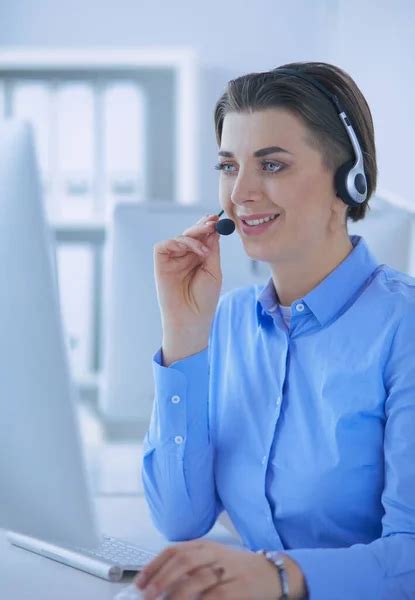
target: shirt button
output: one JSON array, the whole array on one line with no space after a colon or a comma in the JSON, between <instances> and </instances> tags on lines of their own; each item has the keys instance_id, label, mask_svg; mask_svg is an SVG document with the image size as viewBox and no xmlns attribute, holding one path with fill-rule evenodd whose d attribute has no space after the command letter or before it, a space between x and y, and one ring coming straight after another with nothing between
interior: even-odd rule
<instances>
[{"instance_id":1,"label":"shirt button","mask_svg":"<svg viewBox=\"0 0 415 600\"><path fill-rule=\"evenodd\" d=\"M266 463L267 457L265 456L263 456L261 462L263 465Z\"/></svg>"},{"instance_id":2,"label":"shirt button","mask_svg":"<svg viewBox=\"0 0 415 600\"><path fill-rule=\"evenodd\" d=\"M171 398L171 402L175 404L179 403L181 400L180 396L176 395L173 395Z\"/></svg>"},{"instance_id":3,"label":"shirt button","mask_svg":"<svg viewBox=\"0 0 415 600\"><path fill-rule=\"evenodd\" d=\"M276 400L276 405L278 408L281 404L281 396L278 396Z\"/></svg>"},{"instance_id":4,"label":"shirt button","mask_svg":"<svg viewBox=\"0 0 415 600\"><path fill-rule=\"evenodd\" d=\"M296 306L296 310L299 312L303 312L305 307L304 308L304 304L300 303L299 302Z\"/></svg>"},{"instance_id":5,"label":"shirt button","mask_svg":"<svg viewBox=\"0 0 415 600\"><path fill-rule=\"evenodd\" d=\"M183 443L183 437L178 435L177 437L176 435L174 439L175 443L179 445Z\"/></svg>"}]
</instances>

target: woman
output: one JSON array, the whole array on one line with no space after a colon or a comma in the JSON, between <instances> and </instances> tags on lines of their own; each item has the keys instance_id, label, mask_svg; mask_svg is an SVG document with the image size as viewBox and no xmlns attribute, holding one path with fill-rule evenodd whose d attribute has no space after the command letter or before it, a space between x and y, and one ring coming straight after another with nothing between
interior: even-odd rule
<instances>
[{"instance_id":1,"label":"woman","mask_svg":"<svg viewBox=\"0 0 415 600\"><path fill-rule=\"evenodd\" d=\"M191 540L207 533L225 508L248 549L276 551L272 556L232 549L203 539L171 546L148 565L136 582L151 600L166 591L172 600L199 598L357 600L415 598L415 364L413 357L415 334L415 280L375 260L362 237L347 235L347 219L358 220L365 216L369 199L376 186L376 160L373 125L369 107L353 80L342 70L326 63L294 63L269 72L249 74L230 82L214 111L220 162L220 202L229 218L234 220L248 256L269 264L272 276L266 286L253 286L229 292L220 298L221 277L217 215L209 215L174 239L161 242L154 247L155 273L163 327L162 347L154 360L156 396L149 432L146 437L143 476L146 496L156 525L170 540Z\"/></svg>"}]
</instances>

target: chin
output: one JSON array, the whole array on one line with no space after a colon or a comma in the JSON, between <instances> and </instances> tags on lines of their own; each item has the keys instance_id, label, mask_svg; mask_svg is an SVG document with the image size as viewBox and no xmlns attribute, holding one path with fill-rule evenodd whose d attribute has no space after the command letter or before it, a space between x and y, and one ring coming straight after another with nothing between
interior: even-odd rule
<instances>
[{"instance_id":1,"label":"chin","mask_svg":"<svg viewBox=\"0 0 415 600\"><path fill-rule=\"evenodd\" d=\"M279 252L263 246L261 248L261 244L256 244L250 243L250 240L242 236L241 239L245 252L249 258L255 260L269 263L277 261Z\"/></svg>"},{"instance_id":2,"label":"chin","mask_svg":"<svg viewBox=\"0 0 415 600\"><path fill-rule=\"evenodd\" d=\"M275 252L272 256L270 253L260 249L246 248L245 246L245 252L250 259L254 260L269 263L274 262L278 259L275 255Z\"/></svg>"}]
</instances>

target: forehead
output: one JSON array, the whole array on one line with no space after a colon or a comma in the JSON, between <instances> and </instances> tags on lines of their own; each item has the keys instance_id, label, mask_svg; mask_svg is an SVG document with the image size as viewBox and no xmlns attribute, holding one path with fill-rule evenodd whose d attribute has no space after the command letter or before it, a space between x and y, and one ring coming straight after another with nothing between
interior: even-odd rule
<instances>
[{"instance_id":1,"label":"forehead","mask_svg":"<svg viewBox=\"0 0 415 600\"><path fill-rule=\"evenodd\" d=\"M249 152L250 154L259 148L274 146L279 146L288 150L293 153L298 153L306 144L306 140L309 135L308 131L300 117L285 109L275 108L250 112L230 112L225 115L222 132L221 149L235 153Z\"/></svg>"}]
</instances>

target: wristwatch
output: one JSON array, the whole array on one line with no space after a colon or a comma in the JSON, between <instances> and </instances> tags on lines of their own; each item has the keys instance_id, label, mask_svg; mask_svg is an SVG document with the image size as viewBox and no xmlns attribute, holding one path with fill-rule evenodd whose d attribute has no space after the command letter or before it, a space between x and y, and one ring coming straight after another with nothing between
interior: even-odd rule
<instances>
[{"instance_id":1,"label":"wristwatch","mask_svg":"<svg viewBox=\"0 0 415 600\"><path fill-rule=\"evenodd\" d=\"M261 554L265 556L269 562L270 562L277 568L280 580L281 594L278 600L289 600L289 589L287 572L286 572L283 555L277 551L266 551L262 549L256 552L257 554Z\"/></svg>"}]
</instances>

